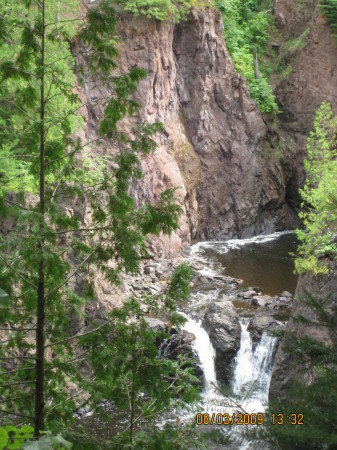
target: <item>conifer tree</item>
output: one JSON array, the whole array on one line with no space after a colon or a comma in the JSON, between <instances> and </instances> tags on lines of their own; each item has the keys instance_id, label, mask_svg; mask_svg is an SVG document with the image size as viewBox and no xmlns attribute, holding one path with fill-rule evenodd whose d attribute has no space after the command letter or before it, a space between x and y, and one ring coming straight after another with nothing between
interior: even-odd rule
<instances>
[{"instance_id":1,"label":"conifer tree","mask_svg":"<svg viewBox=\"0 0 337 450\"><path fill-rule=\"evenodd\" d=\"M90 393L90 382L79 373L79 365L98 342L82 341L86 348L78 354L74 344L89 336L106 336L114 318L86 331L72 329L72 319L75 314L83 314L83 305L93 297L93 270L101 272L109 282L118 283L121 271L137 273L141 257L146 255L146 235L168 233L178 228L178 220L181 209L174 196L173 190L164 191L156 205L144 204L137 208L128 192L130 181L141 177L138 159L156 148L152 136L161 128L158 123L135 126L130 135L118 130L117 123L126 116L131 116L141 108L132 98L139 81L147 75L143 69L135 68L122 75L116 74L118 52L116 48L116 14L108 1L79 15L80 7L76 0L64 3L51 0L5 0L0 6L0 219L10 218L13 222L12 230L0 237L0 320L2 331L0 386L4 407L1 412L34 423L36 437L43 430L56 428L73 416L75 396L65 393L69 382ZM99 135L87 143L76 137L76 131L81 125L80 109L83 105L74 88L83 84L93 87L103 83L109 92L108 96L96 99L104 111L99 120ZM70 198L74 205L83 202L84 196L90 208L91 222L87 225L76 211L69 214L64 206ZM76 51L85 58L87 66L74 75L74 55L70 50L70 44L75 38L80 44ZM96 145L119 147L117 156L93 156ZM73 289L73 278L85 273L87 277L80 292ZM105 371L97 371L96 380L103 390ZM102 366L102 361L91 357L92 369Z\"/></svg>"}]
</instances>

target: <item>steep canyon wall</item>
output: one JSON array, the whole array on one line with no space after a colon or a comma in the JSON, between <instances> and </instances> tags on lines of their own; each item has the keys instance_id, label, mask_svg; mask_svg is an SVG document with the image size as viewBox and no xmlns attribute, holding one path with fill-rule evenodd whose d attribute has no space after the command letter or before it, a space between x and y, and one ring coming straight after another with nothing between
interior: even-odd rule
<instances>
[{"instance_id":1,"label":"steep canyon wall","mask_svg":"<svg viewBox=\"0 0 337 450\"><path fill-rule=\"evenodd\" d=\"M134 188L134 194L138 202L145 200L156 201L161 191L167 187L178 187L176 194L182 202L184 211L180 224L180 231L168 238L155 240L153 246L154 254L172 257L187 251L192 241L217 238L245 237L264 232L270 232L292 226L295 217L286 203L286 189L289 179L287 172L280 162L265 150L268 139L268 129L254 102L250 99L245 80L235 72L223 39L223 25L220 13L210 8L201 11L192 11L188 19L180 24L154 21L122 15L119 20L118 30L121 37L119 71L124 72L136 66L146 69L148 75L140 84L135 99L143 106L135 120L152 122L159 121L164 124L164 129L157 137L158 149L142 161L144 177ZM88 108L86 115L86 138L97 134L97 113L94 108ZM83 90L87 100L92 100L99 94L88 87ZM103 148L93 150L101 152L107 150Z\"/></svg>"},{"instance_id":2,"label":"steep canyon wall","mask_svg":"<svg viewBox=\"0 0 337 450\"><path fill-rule=\"evenodd\" d=\"M294 1L290 0L276 0L275 5L275 13L276 23L282 37L280 42L281 46L288 46L289 50L284 53L285 57L284 63L291 67L289 75L276 83L276 96L282 110L280 121L280 134L288 144L292 145L294 157L288 169L290 180L287 191L289 203L296 207L299 203L298 188L304 179L303 160L306 154L305 147L307 137L312 129L315 112L324 100L330 102L335 115L337 115L337 46L332 34L331 29L322 15L319 6L319 0ZM302 315L310 320L316 320L316 315L312 309L300 302L307 292L317 298L325 298L330 292L332 304L337 305L336 290L336 262L331 262L331 274L317 277L310 273L300 277L296 293L292 315ZM285 394L285 390L291 379L300 379L309 384L312 379L312 373L305 367L297 368L295 359L285 352L282 344L277 352L270 388L270 396L276 398ZM287 330L299 335L307 335L322 342L328 342L328 333L324 327L304 326L290 320L287 326Z\"/></svg>"}]
</instances>

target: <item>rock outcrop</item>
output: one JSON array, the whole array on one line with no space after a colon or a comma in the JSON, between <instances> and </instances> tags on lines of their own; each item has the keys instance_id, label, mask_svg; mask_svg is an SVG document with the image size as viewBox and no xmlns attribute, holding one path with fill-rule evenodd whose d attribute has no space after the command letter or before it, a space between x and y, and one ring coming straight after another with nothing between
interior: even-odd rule
<instances>
[{"instance_id":1,"label":"rock outcrop","mask_svg":"<svg viewBox=\"0 0 337 450\"><path fill-rule=\"evenodd\" d=\"M203 321L203 325L206 330L215 349L216 354L215 367L218 381L229 383L232 375L232 363L239 349L240 345L241 330L238 316L231 301L225 299L211 305L211 306L206 313Z\"/></svg>"},{"instance_id":2,"label":"rock outcrop","mask_svg":"<svg viewBox=\"0 0 337 450\"><path fill-rule=\"evenodd\" d=\"M329 299L329 304L336 308L337 302L337 273L336 262L331 262L331 271L329 275L324 275L316 276L311 273L306 274L300 278L296 292L292 316L301 315L312 321L319 321L315 310L301 301L301 299L305 299L308 293L317 299ZM294 379L301 380L306 383L312 382L312 372L304 365L299 366L297 362L292 355L284 351L285 339L281 344L276 355L274 367L271 381L269 394L271 398L277 398L284 395L289 382ZM328 330L323 326L317 326L297 323L292 319L287 323L286 331L299 336L309 336L314 339L321 342L329 343L330 341Z\"/></svg>"},{"instance_id":3,"label":"rock outcrop","mask_svg":"<svg viewBox=\"0 0 337 450\"><path fill-rule=\"evenodd\" d=\"M319 0L308 0L304 2L289 0L276 0L274 7L276 23L278 30L278 41L280 52L283 58L284 72L274 80L276 97L282 111L279 128L284 147L288 147L289 154L286 171L289 176L287 191L287 201L293 207L299 207L301 202L297 189L303 184L304 178L303 160L306 155L306 140L313 127L314 116L316 111L323 101L327 101L331 103L333 111L337 115L337 48L331 28L327 23L319 7Z\"/></svg>"},{"instance_id":4,"label":"rock outcrop","mask_svg":"<svg viewBox=\"0 0 337 450\"><path fill-rule=\"evenodd\" d=\"M262 335L264 331L280 331L281 327L279 323L272 316L265 313L256 313L256 315L251 319L247 328L250 334L252 341L253 349L255 349L261 339Z\"/></svg>"},{"instance_id":5,"label":"rock outcrop","mask_svg":"<svg viewBox=\"0 0 337 450\"><path fill-rule=\"evenodd\" d=\"M122 73L136 66L146 69L148 76L141 82L135 98L143 106L134 121L162 122L165 128L157 137L158 149L141 162L145 177L132 188L138 203L147 200L156 201L161 191L168 187L178 187L176 194L182 202L184 210L180 223L180 230L169 238L155 239L152 248L154 254L171 257L186 252L191 241L209 238L245 237L291 226L292 215L286 203L286 188L288 180L281 165L273 159L265 156L267 128L254 102L250 99L245 80L235 72L223 39L223 26L221 14L210 7L201 11L193 11L187 20L178 24L154 21L122 15L119 20L118 29L121 39L119 69ZM98 105L84 111L85 127L84 132L88 140L97 134L97 116L100 110ZM106 88L102 86L97 89L85 85L82 94L88 103L104 94ZM115 150L103 146L92 151L99 153L110 153ZM77 65L84 65L84 61L78 56ZM128 128L128 120L123 125Z\"/></svg>"}]
</instances>

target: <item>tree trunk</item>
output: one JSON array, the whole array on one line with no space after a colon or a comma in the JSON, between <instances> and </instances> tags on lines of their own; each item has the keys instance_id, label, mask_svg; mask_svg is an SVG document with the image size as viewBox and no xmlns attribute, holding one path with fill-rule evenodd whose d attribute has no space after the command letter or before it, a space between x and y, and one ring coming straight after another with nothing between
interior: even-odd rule
<instances>
[{"instance_id":1,"label":"tree trunk","mask_svg":"<svg viewBox=\"0 0 337 450\"><path fill-rule=\"evenodd\" d=\"M254 51L253 54L254 69L255 79L259 79L259 73L258 60L258 56L256 51Z\"/></svg>"},{"instance_id":2,"label":"tree trunk","mask_svg":"<svg viewBox=\"0 0 337 450\"><path fill-rule=\"evenodd\" d=\"M40 431L44 430L44 353L45 337L44 333L45 309L45 264L43 252L44 252L43 238L41 237L38 248L39 259L38 274L37 307L36 349L36 378L35 401L35 436L40 436ZM44 86L45 82L44 71L45 47L45 0L42 0L42 27L41 50L41 72L40 87L41 97L40 104L41 108L40 113L40 189L39 197L40 203L40 235L43 236L45 208L45 169L44 165L45 161L45 127L44 123L45 109L45 101Z\"/></svg>"}]
</instances>

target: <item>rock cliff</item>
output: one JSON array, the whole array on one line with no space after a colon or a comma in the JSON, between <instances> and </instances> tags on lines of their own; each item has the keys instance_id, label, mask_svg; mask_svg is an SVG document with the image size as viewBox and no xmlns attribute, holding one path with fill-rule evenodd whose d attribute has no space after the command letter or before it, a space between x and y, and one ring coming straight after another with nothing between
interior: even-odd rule
<instances>
[{"instance_id":1,"label":"rock cliff","mask_svg":"<svg viewBox=\"0 0 337 450\"><path fill-rule=\"evenodd\" d=\"M319 0L308 0L304 2L297 0L275 0L275 17L278 33L279 52L282 57L284 70L275 78L274 83L276 98L282 112L280 116L280 133L290 152L287 171L290 180L287 190L287 201L292 206L297 208L300 204L298 189L304 180L303 160L306 154L306 139L313 127L313 122L316 111L323 101L327 101L331 103L333 111L337 115L337 47L330 28L320 10L319 5Z\"/></svg>"},{"instance_id":2,"label":"rock cliff","mask_svg":"<svg viewBox=\"0 0 337 450\"><path fill-rule=\"evenodd\" d=\"M312 273L308 273L300 277L295 296L295 300L292 312L292 317L301 315L311 321L320 323L320 321L315 310L301 301L308 293L316 299L327 299L330 306L336 308L337 302L337 273L336 262L332 260L329 275L324 275L316 276ZM290 382L295 379L300 380L308 384L312 381L312 372L304 365L299 366L293 355L289 354L284 351L284 346L286 342L286 337L281 344L276 355L274 367L271 381L269 394L271 398L277 398L285 395L286 389ZM313 339L328 344L330 340L328 329L320 325L315 326L302 323L297 323L292 319L287 323L286 332L301 336L309 336Z\"/></svg>"},{"instance_id":3,"label":"rock cliff","mask_svg":"<svg viewBox=\"0 0 337 450\"><path fill-rule=\"evenodd\" d=\"M216 238L244 237L291 226L293 218L291 211L286 202L286 189L289 178L281 164L265 151L268 134L267 128L254 102L250 99L244 79L236 73L222 37L223 29L221 14L209 7L203 11L193 11L187 20L179 24L154 21L122 15L119 20L118 30L121 38L119 70L123 72L135 66L147 69L148 76L141 83L135 98L143 106L136 120L153 122L160 121L164 124L164 129L157 138L158 149L142 161L144 177L133 190L137 201L150 200L156 201L161 191L168 187L178 187L177 194L183 205L184 211L179 232L171 237L154 241L153 254L171 257L186 252L191 241ZM84 115L86 119L85 132L87 139L97 132L96 111L89 108ZM98 93L87 88L82 94L91 101ZM106 149L94 149L100 153Z\"/></svg>"},{"instance_id":4,"label":"rock cliff","mask_svg":"<svg viewBox=\"0 0 337 450\"><path fill-rule=\"evenodd\" d=\"M282 37L279 45L289 50L283 51L285 64L291 68L291 72L281 80L276 81L276 96L282 110L282 114L280 118L280 130L288 144L293 147L294 156L289 165L290 180L287 191L288 201L294 207L299 206L298 188L304 180L303 160L306 154L306 139L313 126L315 112L324 100L331 103L334 113L337 114L337 47L335 43L329 26L319 10L319 0L309 0L305 2L286 0L276 0L275 5L275 13L276 23ZM316 277L310 274L300 277L296 293L292 316L301 314L312 320L315 316L314 311L299 302L306 289L312 295L319 297L332 293L331 301L337 304L336 289L336 267L329 276ZM276 356L270 388L270 397L277 397L284 394L286 387L291 379L299 377L309 384L311 377L310 373L305 373L305 369L296 367L291 355L285 354L282 343ZM305 334L319 340L327 340L327 334L324 328L307 327L297 324L290 320L286 330L300 334Z\"/></svg>"}]
</instances>

